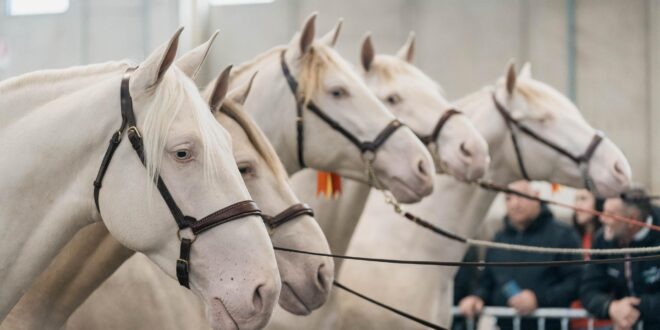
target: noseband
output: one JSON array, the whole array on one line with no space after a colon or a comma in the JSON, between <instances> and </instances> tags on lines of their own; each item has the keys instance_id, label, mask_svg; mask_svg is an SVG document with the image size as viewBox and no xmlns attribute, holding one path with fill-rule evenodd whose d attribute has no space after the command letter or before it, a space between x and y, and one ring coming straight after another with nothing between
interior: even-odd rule
<instances>
[{"instance_id":1,"label":"noseband","mask_svg":"<svg viewBox=\"0 0 660 330\"><path fill-rule=\"evenodd\" d=\"M262 217L265 224L272 230L300 216L305 215L314 216L313 209L306 204L302 203L298 203L291 206L278 214L274 216L271 216L263 214Z\"/></svg>"},{"instance_id":2,"label":"noseband","mask_svg":"<svg viewBox=\"0 0 660 330\"><path fill-rule=\"evenodd\" d=\"M362 141L357 137L347 130L339 123L331 118L316 105L310 99L306 104L306 108L315 114L332 128L340 133L359 149L364 158L367 162L371 162L375 158L375 154L380 146L399 128L404 125L394 118L377 136L373 141ZM304 144L303 110L304 106L303 101L298 98L298 83L291 73L285 59L285 51L282 51L280 55L282 71L284 75L296 101L296 106L297 116L296 120L297 140L297 151L299 164L302 168L306 167L303 154Z\"/></svg>"},{"instance_id":3,"label":"noseband","mask_svg":"<svg viewBox=\"0 0 660 330\"><path fill-rule=\"evenodd\" d=\"M523 160L521 150L514 127L540 143L554 150L577 164L581 172L584 182L586 188L592 192L596 192L596 188L592 178L589 174L589 163L595 151L602 141L604 136L602 132L598 131L595 134L583 154L577 156L562 147L547 139L541 136L511 116L509 111L498 101L493 91L492 98L496 108L503 118L509 130L516 156L522 176L529 181L530 179Z\"/></svg>"},{"instance_id":4,"label":"noseband","mask_svg":"<svg viewBox=\"0 0 660 330\"><path fill-rule=\"evenodd\" d=\"M177 205L159 174L155 184L178 226L177 236L181 242L180 249L180 256L176 264L177 279L182 286L189 288L190 253L191 245L196 239L197 235L215 227L231 221L253 215L257 216L261 215L261 211L254 202L250 200L240 201L213 213L199 220L193 217L185 215ZM128 68L123 77L121 84L121 110L122 122L120 127L112 136L98 172L94 185L94 198L97 210L100 214L99 201L99 195L103 179L113 155L121 141L125 130L132 146L144 166L145 164L142 137L137 126L129 89L129 85L131 74L137 68ZM194 233L190 238L182 237L182 231L188 228Z\"/></svg>"},{"instance_id":5,"label":"noseband","mask_svg":"<svg viewBox=\"0 0 660 330\"><path fill-rule=\"evenodd\" d=\"M446 123L452 116L462 114L462 112L454 108L450 108L441 116L431 133L427 135L422 135L415 132L415 135L427 146L431 146L436 141L438 137L441 132L441 130Z\"/></svg>"}]
</instances>

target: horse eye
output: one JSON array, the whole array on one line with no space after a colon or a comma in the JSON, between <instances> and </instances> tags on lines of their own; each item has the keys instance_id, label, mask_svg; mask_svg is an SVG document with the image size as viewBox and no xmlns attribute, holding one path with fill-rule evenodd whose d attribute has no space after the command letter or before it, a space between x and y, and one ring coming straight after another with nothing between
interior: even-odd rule
<instances>
[{"instance_id":1,"label":"horse eye","mask_svg":"<svg viewBox=\"0 0 660 330\"><path fill-rule=\"evenodd\" d=\"M337 88L333 88L330 93L333 97L338 99L341 98L347 97L349 94L347 90L345 88L341 87L335 87Z\"/></svg>"},{"instance_id":2,"label":"horse eye","mask_svg":"<svg viewBox=\"0 0 660 330\"><path fill-rule=\"evenodd\" d=\"M191 154L189 150L182 149L175 151L175 155L178 160L187 160L191 158Z\"/></svg>"},{"instance_id":3,"label":"horse eye","mask_svg":"<svg viewBox=\"0 0 660 330\"><path fill-rule=\"evenodd\" d=\"M402 100L402 98L397 94L390 94L386 99L387 103L392 104L390 105L395 105L401 102Z\"/></svg>"},{"instance_id":4,"label":"horse eye","mask_svg":"<svg viewBox=\"0 0 660 330\"><path fill-rule=\"evenodd\" d=\"M239 165L239 171L242 177L243 176L250 175L254 173L254 170L252 166L248 165Z\"/></svg>"}]
</instances>

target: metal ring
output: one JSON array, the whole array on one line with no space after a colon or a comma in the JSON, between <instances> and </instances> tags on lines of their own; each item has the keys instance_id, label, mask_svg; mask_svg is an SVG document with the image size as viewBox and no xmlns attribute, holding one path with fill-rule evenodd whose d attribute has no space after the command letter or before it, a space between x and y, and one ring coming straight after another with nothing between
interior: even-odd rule
<instances>
[{"instance_id":1,"label":"metal ring","mask_svg":"<svg viewBox=\"0 0 660 330\"><path fill-rule=\"evenodd\" d=\"M181 228L177 230L177 237L181 242L183 235L182 237L181 232L187 229L190 229L191 231L192 238L189 238L187 239L191 239L191 243L195 241L197 238L197 234L196 236L193 232L192 234L192 229L188 228ZM183 237L186 238L188 237Z\"/></svg>"}]
</instances>

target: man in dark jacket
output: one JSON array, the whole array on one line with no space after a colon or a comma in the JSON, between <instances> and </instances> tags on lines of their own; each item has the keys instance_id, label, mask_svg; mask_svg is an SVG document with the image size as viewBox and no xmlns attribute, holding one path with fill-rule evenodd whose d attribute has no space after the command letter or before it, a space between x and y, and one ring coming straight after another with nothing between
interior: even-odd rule
<instances>
[{"instance_id":1,"label":"man in dark jacket","mask_svg":"<svg viewBox=\"0 0 660 330\"><path fill-rule=\"evenodd\" d=\"M486 267L480 279L479 287L474 294L461 300L458 307L464 315L472 316L480 311L485 304L493 306L510 306L523 316L531 313L539 307L569 307L572 300L576 299L581 273L581 266L540 266L520 268ZM505 228L495 236L495 242L534 246L565 248L579 248L580 242L577 234L570 226L557 222L548 208L538 202L512 195L506 195L507 215L505 222ZM548 261L576 259L581 257L556 254L542 254L490 249L487 253L486 261L492 262L501 261ZM528 182L520 181L510 185L511 188L531 194L539 194L530 187ZM537 320L523 318L521 325L522 329L537 329ZM498 326L503 330L512 328L512 319L498 318ZM548 320L545 329L560 329L559 320Z\"/></svg>"},{"instance_id":2,"label":"man in dark jacket","mask_svg":"<svg viewBox=\"0 0 660 330\"><path fill-rule=\"evenodd\" d=\"M583 306L596 317L612 319L615 329L631 329L640 319L644 324L644 329L660 329L660 261L646 261L635 263L588 265L585 270L580 290L580 296ZM614 248L660 246L660 233L646 228L625 223L606 216L601 216L603 227L596 236L593 248ZM628 191L619 198L608 199L604 206L604 212L635 219L641 222L652 224L660 224L659 214L653 208L647 195L643 189L637 188ZM603 258L624 257L624 255L616 256L593 256L594 259Z\"/></svg>"}]
</instances>

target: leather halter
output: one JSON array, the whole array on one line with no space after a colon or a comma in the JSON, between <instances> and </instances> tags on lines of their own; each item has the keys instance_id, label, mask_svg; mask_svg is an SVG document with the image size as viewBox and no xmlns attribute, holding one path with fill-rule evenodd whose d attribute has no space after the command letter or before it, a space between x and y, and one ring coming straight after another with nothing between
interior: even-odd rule
<instances>
[{"instance_id":1,"label":"leather halter","mask_svg":"<svg viewBox=\"0 0 660 330\"><path fill-rule=\"evenodd\" d=\"M261 211L254 202L250 200L240 201L213 213L199 220L193 217L185 215L177 205L159 174L156 183L157 187L179 228L177 235L181 242L180 249L180 257L177 261L176 266L177 279L182 286L189 288L189 277L190 249L198 234L225 223L252 215L261 216ZM132 146L144 166L145 160L142 137L137 126L129 89L130 76L137 68L130 68L124 73L121 84L121 110L122 122L120 128L113 134L111 138L94 183L94 198L97 210L100 214L99 201L99 195L103 179L114 153L121 141L125 130ZM194 235L190 238L182 237L181 232L189 227Z\"/></svg>"},{"instance_id":2,"label":"leather halter","mask_svg":"<svg viewBox=\"0 0 660 330\"><path fill-rule=\"evenodd\" d=\"M415 132L415 134L425 145L429 146L436 141L443 127L450 118L455 115L462 114L462 112L454 108L450 108L441 116L431 133L427 135L422 135Z\"/></svg>"},{"instance_id":3,"label":"leather halter","mask_svg":"<svg viewBox=\"0 0 660 330\"><path fill-rule=\"evenodd\" d=\"M401 122L395 119L390 122L377 136L373 141L362 141L357 137L347 130L339 123L331 118L316 105L313 101L309 100L306 104L306 108L315 114L332 128L340 133L359 149L364 158L367 153L372 153L370 161L375 157L375 154L378 149L397 129L403 126ZM303 109L305 106L298 96L298 83L291 73L285 59L285 50L283 50L280 57L282 70L291 91L296 101L297 118L296 119L297 141L297 152L299 164L302 168L306 167L303 154L304 144Z\"/></svg>"},{"instance_id":4,"label":"leather halter","mask_svg":"<svg viewBox=\"0 0 660 330\"><path fill-rule=\"evenodd\" d=\"M496 108L503 118L509 130L513 144L521 174L526 180L530 180L529 176L523 161L521 149L515 132L514 127L540 143L552 149L571 160L579 166L584 182L586 188L593 192L596 192L595 184L589 174L589 163L595 151L602 141L604 136L603 132L597 130L583 154L577 156L553 142L541 136L511 116L508 110L498 101L493 91L492 98Z\"/></svg>"},{"instance_id":5,"label":"leather halter","mask_svg":"<svg viewBox=\"0 0 660 330\"><path fill-rule=\"evenodd\" d=\"M302 203L298 203L291 206L278 214L274 216L271 216L263 214L262 217L265 224L272 230L300 216L305 215L314 216L313 209L306 204Z\"/></svg>"}]
</instances>

